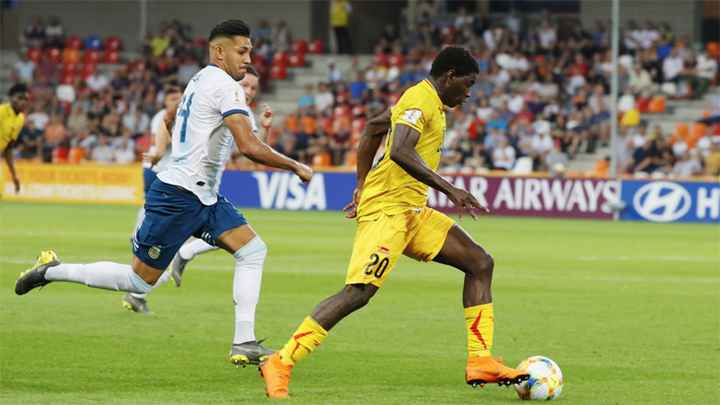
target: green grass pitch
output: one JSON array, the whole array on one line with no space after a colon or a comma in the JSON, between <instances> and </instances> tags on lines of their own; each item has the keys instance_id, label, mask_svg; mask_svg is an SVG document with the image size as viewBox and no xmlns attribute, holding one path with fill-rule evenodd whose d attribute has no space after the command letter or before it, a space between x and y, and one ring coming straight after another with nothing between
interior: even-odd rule
<instances>
[{"instance_id":1,"label":"green grass pitch","mask_svg":"<svg viewBox=\"0 0 720 405\"><path fill-rule=\"evenodd\" d=\"M513 365L529 355L543 354L557 361L566 376L562 402L572 404L708 404L717 400L720 389L720 226L674 225L486 217L475 222L466 218L460 222L496 259L494 294L496 319L494 352ZM169 284L156 290L149 299L154 316L135 315L120 308L121 293L56 283L18 298L12 290L16 274L31 265L40 249L55 248L64 262L118 261L130 263L129 240L137 210L133 207L1 203L0 212L0 404L220 404L265 402L262 382L255 368L235 368L225 361L232 334L232 259L223 252L208 253L190 264L182 289ZM465 334L461 308L461 272L436 264L422 264L403 258L371 304L339 324L319 350L295 368L291 385L292 404L497 404L519 402L513 389L490 386L474 390L464 384ZM317 302L341 288L355 227L339 213L276 212L247 210L245 214L270 247L257 319L257 336L269 338L269 346L280 347Z\"/></svg>"}]
</instances>

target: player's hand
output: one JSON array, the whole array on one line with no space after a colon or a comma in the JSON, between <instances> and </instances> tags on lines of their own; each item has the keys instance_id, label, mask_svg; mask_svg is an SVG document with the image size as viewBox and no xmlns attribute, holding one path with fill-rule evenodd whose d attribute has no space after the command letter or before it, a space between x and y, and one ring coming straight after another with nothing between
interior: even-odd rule
<instances>
[{"instance_id":1,"label":"player's hand","mask_svg":"<svg viewBox=\"0 0 720 405\"><path fill-rule=\"evenodd\" d=\"M161 159L163 157L156 154L147 152L149 153L143 153L143 160L146 162L150 163L151 167L155 166Z\"/></svg>"},{"instance_id":2,"label":"player's hand","mask_svg":"<svg viewBox=\"0 0 720 405\"><path fill-rule=\"evenodd\" d=\"M296 167L294 171L295 173L303 182L308 183L311 179L314 174L314 173L313 169L306 165L298 162Z\"/></svg>"},{"instance_id":3,"label":"player's hand","mask_svg":"<svg viewBox=\"0 0 720 405\"><path fill-rule=\"evenodd\" d=\"M20 182L18 178L17 177L13 177L12 181L13 181L14 186L15 190L15 192L17 195L20 191Z\"/></svg>"},{"instance_id":4,"label":"player's hand","mask_svg":"<svg viewBox=\"0 0 720 405\"><path fill-rule=\"evenodd\" d=\"M362 193L362 185L355 188L353 194L352 201L346 205L343 209L345 213L346 218L350 219L354 219L357 215L357 209L359 204L359 200Z\"/></svg>"},{"instance_id":5,"label":"player's hand","mask_svg":"<svg viewBox=\"0 0 720 405\"><path fill-rule=\"evenodd\" d=\"M477 219L478 213L490 213L489 209L481 204L472 194L463 189L455 187L447 195L448 197L459 210L459 217L462 218L463 211L469 213L473 219Z\"/></svg>"},{"instance_id":6,"label":"player's hand","mask_svg":"<svg viewBox=\"0 0 720 405\"><path fill-rule=\"evenodd\" d=\"M263 104L263 111L261 115L261 126L266 129L272 127L273 112L271 107L267 104Z\"/></svg>"}]
</instances>

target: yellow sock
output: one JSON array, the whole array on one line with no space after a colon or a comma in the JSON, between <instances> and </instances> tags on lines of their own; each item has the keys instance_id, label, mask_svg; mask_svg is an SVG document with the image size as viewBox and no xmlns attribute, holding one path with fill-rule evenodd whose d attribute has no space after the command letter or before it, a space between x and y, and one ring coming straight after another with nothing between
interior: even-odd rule
<instances>
[{"instance_id":1,"label":"yellow sock","mask_svg":"<svg viewBox=\"0 0 720 405\"><path fill-rule=\"evenodd\" d=\"M467 329L468 339L467 338L468 352L468 356L490 356L493 342L494 317L493 312L493 304L489 303L465 308L464 313Z\"/></svg>"},{"instance_id":2,"label":"yellow sock","mask_svg":"<svg viewBox=\"0 0 720 405\"><path fill-rule=\"evenodd\" d=\"M328 332L314 320L308 316L304 320L289 340L281 350L280 354L282 362L287 365L293 365L298 361L305 357L317 348L327 336Z\"/></svg>"}]
</instances>

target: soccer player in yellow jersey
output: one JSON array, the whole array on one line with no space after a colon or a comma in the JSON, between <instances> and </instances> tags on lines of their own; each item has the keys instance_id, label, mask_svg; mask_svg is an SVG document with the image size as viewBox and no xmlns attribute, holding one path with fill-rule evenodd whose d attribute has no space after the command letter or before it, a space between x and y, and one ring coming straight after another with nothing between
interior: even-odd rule
<instances>
[{"instance_id":1,"label":"soccer player in yellow jersey","mask_svg":"<svg viewBox=\"0 0 720 405\"><path fill-rule=\"evenodd\" d=\"M492 257L449 217L426 206L428 186L446 194L455 205L475 218L478 211L487 210L470 193L454 186L436 173L446 126L445 109L459 106L467 98L479 71L476 61L466 49L458 47L447 47L438 54L432 65L430 77L408 89L390 110L371 120L359 144L357 170L357 186L347 216L357 218L357 230L344 288L338 293L322 301L293 334L285 346L262 363L260 370L265 382L267 396L274 398L287 398L290 374L294 365L321 344L330 329L346 316L367 304L391 272L399 256L403 254L422 261L434 261L452 266L464 272L463 303L466 323L468 356L466 370L466 382L474 386L487 383L512 384L528 379L528 374L505 366L491 355L494 321L491 286L494 263ZM371 169L373 157L388 130L385 153L379 163Z\"/></svg>"},{"instance_id":2,"label":"soccer player in yellow jersey","mask_svg":"<svg viewBox=\"0 0 720 405\"><path fill-rule=\"evenodd\" d=\"M14 184L16 194L20 189L20 183L15 170L12 152L25 121L25 116L24 111L28 104L29 98L27 86L21 83L17 83L9 89L9 102L0 104L0 150L5 160ZM0 188L0 196L3 192Z\"/></svg>"}]
</instances>

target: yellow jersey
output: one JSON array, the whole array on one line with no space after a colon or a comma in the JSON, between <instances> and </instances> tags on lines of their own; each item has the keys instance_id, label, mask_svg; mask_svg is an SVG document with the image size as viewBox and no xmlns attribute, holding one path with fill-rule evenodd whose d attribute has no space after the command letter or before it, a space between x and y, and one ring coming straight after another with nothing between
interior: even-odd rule
<instances>
[{"instance_id":1,"label":"yellow jersey","mask_svg":"<svg viewBox=\"0 0 720 405\"><path fill-rule=\"evenodd\" d=\"M22 113L15 113L10 104L11 103L0 104L0 152L4 151L9 143L17 139L24 124L25 120L25 115Z\"/></svg>"},{"instance_id":2,"label":"yellow jersey","mask_svg":"<svg viewBox=\"0 0 720 405\"><path fill-rule=\"evenodd\" d=\"M332 27L345 27L348 25L349 15L348 7L349 5L346 0L338 0L336 1L332 1L330 9L330 18Z\"/></svg>"},{"instance_id":3,"label":"yellow jersey","mask_svg":"<svg viewBox=\"0 0 720 405\"><path fill-rule=\"evenodd\" d=\"M384 156L380 161L368 174L360 198L358 210L358 221L373 220L381 213L393 215L412 209L421 208L427 206L428 186L414 178L392 160L389 156L397 124L404 124L418 131L420 136L415 149L422 160L435 172L438 168L446 126L445 108L434 86L426 79L406 90L391 110L391 131L387 138Z\"/></svg>"}]
</instances>

